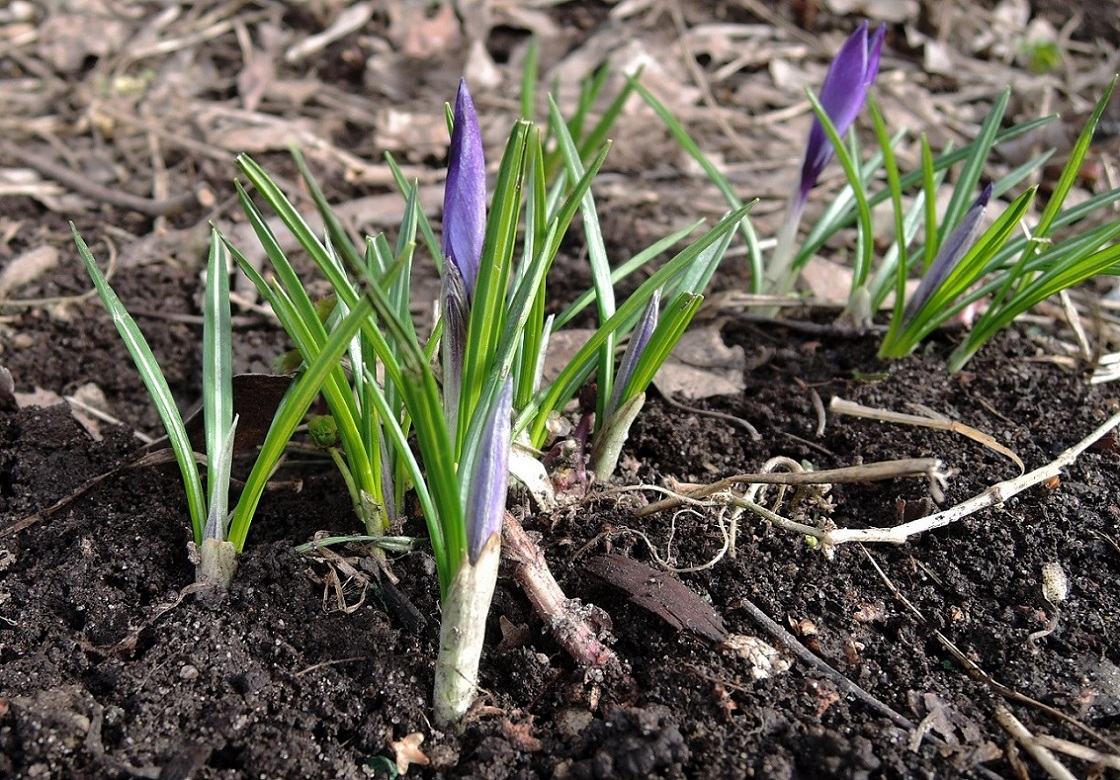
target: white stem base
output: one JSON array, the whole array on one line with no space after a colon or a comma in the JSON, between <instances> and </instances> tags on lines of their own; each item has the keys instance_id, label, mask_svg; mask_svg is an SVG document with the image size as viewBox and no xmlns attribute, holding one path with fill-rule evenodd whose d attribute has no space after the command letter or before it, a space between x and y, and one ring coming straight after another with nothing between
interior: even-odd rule
<instances>
[{"instance_id":1,"label":"white stem base","mask_svg":"<svg viewBox=\"0 0 1120 780\"><path fill-rule=\"evenodd\" d=\"M474 701L477 691L478 669L484 642L486 621L496 582L500 559L500 536L494 533L486 544L474 565L464 560L450 588L443 605L439 652L435 667L434 702L434 720L438 728L446 728L458 724Z\"/></svg>"},{"instance_id":2,"label":"white stem base","mask_svg":"<svg viewBox=\"0 0 1120 780\"><path fill-rule=\"evenodd\" d=\"M199 550L199 561L196 567L196 583L208 585L219 591L228 591L237 569L237 551L232 543L211 538L204 539Z\"/></svg>"}]
</instances>

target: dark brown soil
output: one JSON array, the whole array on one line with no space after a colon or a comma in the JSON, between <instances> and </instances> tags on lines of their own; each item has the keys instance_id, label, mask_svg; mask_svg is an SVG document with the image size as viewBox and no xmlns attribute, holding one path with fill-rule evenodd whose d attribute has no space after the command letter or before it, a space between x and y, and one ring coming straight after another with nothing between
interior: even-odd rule
<instances>
[{"instance_id":1,"label":"dark brown soil","mask_svg":"<svg viewBox=\"0 0 1120 780\"><path fill-rule=\"evenodd\" d=\"M636 518L633 508L661 496L617 487L711 481L787 456L823 469L908 457L937 457L952 471L944 507L1017 474L1008 459L954 434L830 416L821 434L814 399L842 398L900 412L918 403L994 435L1034 470L1083 438L1120 407L1116 385L1090 386L1083 369L1052 358L1052 323L1012 327L955 377L943 370L957 335L941 334L920 354L892 364L875 359L876 337L729 318L722 336L746 351L745 391L698 405L754 423L760 441L726 418L681 409L653 392L623 454L620 481L553 515L522 511L567 595L606 609L624 673L607 679L577 666L551 637L512 576L499 580L481 672L482 695L462 734L439 733L428 722L439 605L432 560L423 549L391 559L397 585L378 579L364 550L339 549L358 576L292 551L320 531L357 531L343 482L327 463L285 469L261 507L228 599L216 608L194 599L184 496L175 466L128 468L144 450L129 428L104 424L95 440L63 405L0 410L0 778L357 778L393 776L406 739L424 736L411 776L450 778L914 778L1047 776L998 725L997 708L1007 706L1031 731L1120 755L1120 445L1115 434L1087 452L1057 480L900 546L842 546L831 561L801 538L744 514L733 556L679 578L732 634L758 637L782 651L791 668L756 680L746 660L630 601L624 590L587 570L595 555L620 554L656 568L650 544L679 567L699 567L718 553L723 542L715 509ZM398 22L377 3L365 32L337 42L300 67L278 65L286 90L305 76L321 79L320 102L270 93L262 111L293 120L313 117L333 144L372 160L388 147L416 165L442 166L440 146L403 151L373 137L371 107L437 105L450 95L467 47L410 56L369 44ZM209 214L156 219L94 200L76 220L99 256L127 229L116 287L148 335L183 408L199 397L198 269ZM109 319L95 301L3 309L0 358L21 393L41 388L63 395L96 380L118 417L151 435L160 424ZM625 257L669 229L724 208L658 132L616 144L602 199L611 256ZM152 173L125 175L149 160L151 137L121 125L108 152L83 114L101 81L45 70L59 110L75 134L39 151L68 147L90 177L145 193ZM60 266L12 293L26 299L73 296L88 290L61 210L23 196L3 199L1 263L44 244L60 250ZM168 167L180 192L204 180L219 201L214 218L231 220L229 161L205 145L219 142L224 126L169 106ZM645 36L669 60L668 10L613 20L614 3L582 0L550 8L556 39L544 40L543 63L550 68L611 26ZM834 485L817 517L843 527L891 526L928 506L924 480ZM774 4L781 23L825 34L854 25L804 2L773 4L682 2L686 25L775 23L754 13ZM240 57L232 28L190 50L199 95L216 103L230 100ZM236 359L241 370L266 371L285 341L261 316L241 309L236 324ZM717 84L716 98L760 110L751 91L770 77L755 62ZM265 3L245 5L254 36L262 19L310 35L327 22ZM720 123L699 108L689 123L704 147L734 163L745 162ZM342 180L338 158L314 159L333 201L376 191ZM528 35L512 22L489 31L490 54L503 65ZM1042 596L1042 568L1054 563L1069 576L1069 597L1056 608ZM578 238L556 267L556 289L583 289ZM756 162L787 142L768 137L774 126L741 125ZM950 90L954 78L945 74L884 90L884 105L906 103L906 88ZM28 56L9 58L3 49L0 70L14 79L45 72ZM1062 758L1078 777L1120 777L1092 760ZM785 194L747 166L750 187L776 203ZM1112 24L1079 27L1077 39L1116 38ZM892 67L911 67L901 33L894 29ZM961 51L962 81L990 69L988 59L968 60ZM479 104L491 113L509 109L507 94L492 94ZM723 65L716 44L696 57L711 72ZM263 153L270 170L293 171L287 158ZM1062 3L1042 3L1057 24L1069 20ZM159 74L178 73L177 60L151 58ZM187 125L206 141L174 146ZM990 677L977 678L939 636ZM627 131L647 132L652 121L638 114ZM412 515L404 531L423 538L423 522ZM789 653L782 632L807 650ZM58 511L40 512L86 488ZM820 58L810 47L790 59ZM719 283L735 286L734 268Z\"/></svg>"},{"instance_id":2,"label":"dark brown soil","mask_svg":"<svg viewBox=\"0 0 1120 780\"><path fill-rule=\"evenodd\" d=\"M939 707L942 745L909 749L910 733L800 660L783 674L755 682L743 661L629 603L621 592L584 572L580 559L609 550L648 562L651 554L630 529L640 529L663 549L671 534L668 515L640 522L607 494L552 517L527 517L567 593L605 608L634 687L596 686L556 647L512 580L500 582L482 674L483 706L461 736L433 732L426 720L438 621L417 617L376 587L347 615L324 586L325 566L290 551L320 529L344 533L355 528L342 485L330 468L301 470L302 491L279 488L263 506L228 601L217 610L176 595L192 581L181 489L173 467L126 470L108 478L60 511L3 540L0 692L4 692L1 772L24 777L264 777L363 777L404 735L423 732L432 777L945 777L969 774L974 763L1011 777L992 689L970 678L932 637L937 628L998 682L1056 707L1115 740L1120 737L1120 690L1109 654L1120 636L1115 580L1120 576L1118 454L1112 447L1087 453L1060 481L899 547L872 547L868 551L929 623L923 625L896 600L858 547L842 547L831 563L796 537L743 517L736 557L682 579L720 614L731 633L757 635L778 645L743 607L748 601L793 631L824 661L915 724ZM1081 375L1035 360L1043 351L1023 332L1011 330L957 377L943 373L947 343L897 365L876 362L872 338L803 337L780 326L736 325L726 337L770 358L746 375L746 393L710 405L755 422L764 438L756 443L722 420L677 410L656 399L639 419L626 453L639 480L711 480L784 454L826 468L898 457L936 456L961 473L950 481L949 503L1014 474L1007 460L947 434L834 418L818 438L810 391L895 409L920 402L990 432L1016 450L1032 469L1096 427L1117 404L1112 388L1090 390ZM0 419L0 510L9 523L66 495L90 477L119 466L140 452L127 430L111 427L94 443L63 406L6 413ZM835 486L831 519L840 526L891 525L899 497L916 502L927 493L920 482ZM711 518L677 515L671 550L678 567L703 563L722 543ZM399 594L425 617L437 612L430 559L418 552L394 560ZM1072 581L1057 630L1034 646L1027 639L1054 611L1041 596L1040 569L1059 562ZM81 373L107 376L122 362L110 327L83 329ZM1084 742L1087 736L1030 707L1014 706L1029 728ZM64 387L73 373L55 371L34 383ZM90 305L75 320L102 319ZM174 299L183 288L169 283L162 292Z\"/></svg>"}]
</instances>

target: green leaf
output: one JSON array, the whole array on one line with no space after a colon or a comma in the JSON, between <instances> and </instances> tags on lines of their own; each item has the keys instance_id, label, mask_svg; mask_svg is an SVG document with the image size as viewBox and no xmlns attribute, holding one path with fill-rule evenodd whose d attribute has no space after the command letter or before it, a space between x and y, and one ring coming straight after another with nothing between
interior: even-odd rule
<instances>
[{"instance_id":1,"label":"green leaf","mask_svg":"<svg viewBox=\"0 0 1120 780\"><path fill-rule=\"evenodd\" d=\"M854 156L848 150L827 113L811 90L807 88L806 93L815 113L832 145L838 161L844 169L856 200L856 209L859 245L853 263L852 293L863 288L870 270L874 246L871 210L866 194L866 186L856 165Z\"/></svg>"},{"instance_id":2,"label":"green leaf","mask_svg":"<svg viewBox=\"0 0 1120 780\"><path fill-rule=\"evenodd\" d=\"M626 404L631 398L644 393L660 368L676 346L699 309L703 301L703 295L682 292L664 309L647 346L639 358L634 371L620 397L620 405Z\"/></svg>"},{"instance_id":3,"label":"green leaf","mask_svg":"<svg viewBox=\"0 0 1120 780\"><path fill-rule=\"evenodd\" d=\"M334 330L313 361L292 385L281 401L256 461L247 479L230 524L228 539L240 553L243 549L248 531L267 482L295 431L332 370L336 369L353 336L368 318L374 307L364 299L358 301L342 323Z\"/></svg>"},{"instance_id":4,"label":"green leaf","mask_svg":"<svg viewBox=\"0 0 1120 780\"><path fill-rule=\"evenodd\" d=\"M298 147L292 147L291 152L303 180L320 216L323 220L330 241L348 263L353 264L359 261L360 255L341 222L334 213L321 189L311 173L301 152Z\"/></svg>"},{"instance_id":5,"label":"green leaf","mask_svg":"<svg viewBox=\"0 0 1120 780\"><path fill-rule=\"evenodd\" d=\"M522 410L515 425L514 434L528 427L531 442L538 447L543 443L549 413L561 409L590 375L596 366L598 353L605 341L622 327L631 327L653 292L668 284L674 276L682 272L705 250L727 233L734 230L750 208L746 206L735 210L695 242L690 245L648 278L617 310L613 316L601 326L577 353L550 386L537 395L533 403Z\"/></svg>"},{"instance_id":6,"label":"green leaf","mask_svg":"<svg viewBox=\"0 0 1120 780\"><path fill-rule=\"evenodd\" d=\"M72 221L70 226L80 255L95 286L141 376L143 382L163 423L183 479L195 543L201 545L207 514L207 503L192 448L182 418L163 373L145 338L100 270L88 247Z\"/></svg>"},{"instance_id":7,"label":"green leaf","mask_svg":"<svg viewBox=\"0 0 1120 780\"><path fill-rule=\"evenodd\" d=\"M530 124L520 120L511 132L499 170L498 179L487 221L487 229L478 277L471 306L458 419L458 431L454 438L457 455L461 454L466 433L485 380L493 365L494 354L501 336L505 329L507 291L519 226L522 200L521 195L525 174Z\"/></svg>"},{"instance_id":8,"label":"green leaf","mask_svg":"<svg viewBox=\"0 0 1120 780\"><path fill-rule=\"evenodd\" d=\"M1000 125L1010 97L1010 87L1003 90L986 117L976 140L968 146L969 154L958 176L950 202L943 216L938 234L938 246L942 243L960 221L974 199L983 170L996 140Z\"/></svg>"},{"instance_id":9,"label":"green leaf","mask_svg":"<svg viewBox=\"0 0 1120 780\"><path fill-rule=\"evenodd\" d=\"M229 255L218 231L212 228L204 299L203 336L203 409L207 446L209 517L214 523L215 538L221 540L224 536L228 502L229 471L232 457L233 401L232 380L232 331L229 292Z\"/></svg>"},{"instance_id":10,"label":"green leaf","mask_svg":"<svg viewBox=\"0 0 1120 780\"><path fill-rule=\"evenodd\" d=\"M611 270L605 247L593 194L588 188L582 195L580 209L583 219L586 245L600 324L605 322L615 313L614 289L611 280ZM557 141L562 152L569 177L574 180L580 179L585 173L573 140L564 124L557 105L550 97L549 101L550 115ZM599 352L597 414L597 420L605 420L606 404L612 393L614 376L614 340L609 335L604 341Z\"/></svg>"},{"instance_id":11,"label":"green leaf","mask_svg":"<svg viewBox=\"0 0 1120 780\"><path fill-rule=\"evenodd\" d=\"M744 205L726 176L705 156L700 148L668 108L633 77L627 80L661 119L679 146L691 155L734 210ZM751 274L751 293L760 294L764 277L762 256L757 233L749 220L743 219L739 226L747 245Z\"/></svg>"}]
</instances>

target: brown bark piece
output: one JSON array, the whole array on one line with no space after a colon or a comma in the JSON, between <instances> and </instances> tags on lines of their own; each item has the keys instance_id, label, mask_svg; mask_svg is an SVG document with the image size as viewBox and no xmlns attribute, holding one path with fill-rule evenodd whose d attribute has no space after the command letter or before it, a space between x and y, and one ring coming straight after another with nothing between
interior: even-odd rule
<instances>
[{"instance_id":1,"label":"brown bark piece","mask_svg":"<svg viewBox=\"0 0 1120 780\"><path fill-rule=\"evenodd\" d=\"M708 603L669 572L656 570L643 563L619 554L609 554L589 559L584 566L586 570L626 592L632 602L652 612L679 630L686 630L714 642L722 642L729 635L722 618Z\"/></svg>"}]
</instances>

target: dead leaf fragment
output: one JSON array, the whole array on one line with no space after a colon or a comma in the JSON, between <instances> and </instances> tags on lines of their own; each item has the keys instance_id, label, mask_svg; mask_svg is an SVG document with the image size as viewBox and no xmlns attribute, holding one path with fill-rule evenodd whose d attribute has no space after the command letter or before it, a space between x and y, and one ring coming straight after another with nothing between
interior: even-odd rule
<instances>
[{"instance_id":1,"label":"dead leaf fragment","mask_svg":"<svg viewBox=\"0 0 1120 780\"><path fill-rule=\"evenodd\" d=\"M65 403L64 399L56 393L52 391L44 389L40 387L36 387L31 393L23 393L17 392L14 394L19 408L37 407L46 408Z\"/></svg>"},{"instance_id":2,"label":"dead leaf fragment","mask_svg":"<svg viewBox=\"0 0 1120 780\"><path fill-rule=\"evenodd\" d=\"M318 34L305 38L289 48L285 54L285 61L291 64L299 62L327 48L330 44L362 29L372 17L374 9L372 3L362 2L347 7L341 12L330 26Z\"/></svg>"},{"instance_id":3,"label":"dead leaf fragment","mask_svg":"<svg viewBox=\"0 0 1120 780\"><path fill-rule=\"evenodd\" d=\"M43 245L27 251L23 253L8 263L0 274L0 298L7 297L9 293L39 278L42 274L58 265L59 261L59 252L55 247L48 245Z\"/></svg>"},{"instance_id":4,"label":"dead leaf fragment","mask_svg":"<svg viewBox=\"0 0 1120 780\"><path fill-rule=\"evenodd\" d=\"M100 419L113 419L108 401L102 389L96 383L90 382L77 388L66 400L70 403L72 416L85 430L88 435L95 441L99 441L103 439L100 429Z\"/></svg>"},{"instance_id":5,"label":"dead leaf fragment","mask_svg":"<svg viewBox=\"0 0 1120 780\"><path fill-rule=\"evenodd\" d=\"M396 757L396 765L400 774L406 774L411 765L425 766L430 763L429 757L420 750L419 745L425 740L422 733L417 732L408 735L400 740L390 742L390 747L394 750Z\"/></svg>"},{"instance_id":6,"label":"dead leaf fragment","mask_svg":"<svg viewBox=\"0 0 1120 780\"><path fill-rule=\"evenodd\" d=\"M743 390L743 375L746 362L745 354L741 346L730 347L725 344L716 325L686 332L652 382L661 394L670 397L694 400L716 396L740 394Z\"/></svg>"},{"instance_id":7,"label":"dead leaf fragment","mask_svg":"<svg viewBox=\"0 0 1120 780\"><path fill-rule=\"evenodd\" d=\"M132 31L130 23L114 14L104 3L91 1L70 4L71 13L56 13L49 16L39 27L39 54L57 70L62 73L76 73L82 69L88 57L102 58L117 52L126 42Z\"/></svg>"},{"instance_id":8,"label":"dead leaf fragment","mask_svg":"<svg viewBox=\"0 0 1120 780\"><path fill-rule=\"evenodd\" d=\"M687 630L715 642L722 642L728 635L722 617L703 599L670 573L656 570L645 564L620 554L610 554L589 559L584 567L590 572L625 591L632 602L652 612L679 630Z\"/></svg>"},{"instance_id":9,"label":"dead leaf fragment","mask_svg":"<svg viewBox=\"0 0 1120 780\"><path fill-rule=\"evenodd\" d=\"M539 752L543 746L541 740L531 734L532 723L531 718L525 722L515 723L506 718L501 724L502 733L510 743L520 750L527 752Z\"/></svg>"},{"instance_id":10,"label":"dead leaf fragment","mask_svg":"<svg viewBox=\"0 0 1120 780\"><path fill-rule=\"evenodd\" d=\"M442 4L438 11L429 18L424 4L408 3L391 3L388 8L390 21L388 36L402 54L419 59L427 59L439 53L454 49L459 45L460 30L454 7L450 3Z\"/></svg>"},{"instance_id":11,"label":"dead leaf fragment","mask_svg":"<svg viewBox=\"0 0 1120 780\"><path fill-rule=\"evenodd\" d=\"M915 22L918 18L920 9L917 0L826 0L825 4L830 12L840 15L845 15L853 13L878 21L896 23Z\"/></svg>"}]
</instances>

